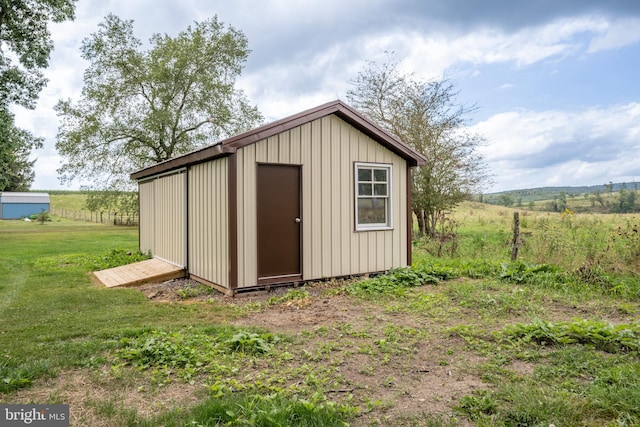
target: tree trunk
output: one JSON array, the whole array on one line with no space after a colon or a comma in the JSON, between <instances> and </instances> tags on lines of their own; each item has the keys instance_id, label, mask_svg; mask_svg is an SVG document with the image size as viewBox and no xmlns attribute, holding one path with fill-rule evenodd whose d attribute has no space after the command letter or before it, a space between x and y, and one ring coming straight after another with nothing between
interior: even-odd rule
<instances>
[{"instance_id":1,"label":"tree trunk","mask_svg":"<svg viewBox=\"0 0 640 427\"><path fill-rule=\"evenodd\" d=\"M416 215L418 226L418 231L420 236L424 236L425 234L425 222L424 215L423 211L419 209L414 209L414 214Z\"/></svg>"}]
</instances>

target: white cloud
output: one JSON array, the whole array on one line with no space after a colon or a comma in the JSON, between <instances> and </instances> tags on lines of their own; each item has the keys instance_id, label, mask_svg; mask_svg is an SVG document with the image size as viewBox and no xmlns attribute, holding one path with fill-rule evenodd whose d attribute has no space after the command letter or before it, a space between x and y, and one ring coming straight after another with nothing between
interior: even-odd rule
<instances>
[{"instance_id":1,"label":"white cloud","mask_svg":"<svg viewBox=\"0 0 640 427\"><path fill-rule=\"evenodd\" d=\"M602 50L615 49L636 43L640 41L640 19L634 18L620 19L606 23L601 30L601 34L593 38L588 49L588 53L594 53Z\"/></svg>"},{"instance_id":2,"label":"white cloud","mask_svg":"<svg viewBox=\"0 0 640 427\"><path fill-rule=\"evenodd\" d=\"M385 61L384 51L396 51L402 70L422 79L439 78L452 70L466 69L466 75L455 76L468 80L488 69L483 65L504 64L520 69L500 82L509 96L525 85L517 72L540 62L576 60L582 55L640 42L640 20L636 18L615 19L596 14L552 19L541 25L526 25L526 18L520 28L511 31L494 27L429 21L427 17L417 15L414 20L396 12L401 8L392 1L378 0L343 1L339 0L289 2L285 0L210 3L199 0L184 0L181 4L143 0L134 2L89 0L77 3L76 21L51 25L55 50L46 73L50 80L35 111L16 110L16 124L46 138L45 149L34 153L38 158L35 188L51 182L60 161L54 147L58 120L52 108L59 99L78 99L82 86L82 75L87 65L80 57L81 40L98 30L98 25L110 11L124 19L134 19L134 34L145 43L152 33L176 34L190 24L218 14L219 19L246 33L251 50L247 68L237 83L270 121L343 96L349 88L349 82L368 60ZM495 115L476 126L491 142L483 151L504 185L514 188L520 185L559 182L565 178L602 181L607 174L632 175L640 163L640 113L638 104L631 103L607 108L586 108L581 111L562 111L560 106L547 107L545 111L519 110Z\"/></svg>"},{"instance_id":3,"label":"white cloud","mask_svg":"<svg viewBox=\"0 0 640 427\"><path fill-rule=\"evenodd\" d=\"M497 114L473 126L471 130L484 136L489 143L480 149L495 175L496 186L495 191L506 189L527 188L551 185L579 185L612 181L631 181L640 175L640 103L631 103L607 108L595 108L574 112L552 111L522 111Z\"/></svg>"}]
</instances>

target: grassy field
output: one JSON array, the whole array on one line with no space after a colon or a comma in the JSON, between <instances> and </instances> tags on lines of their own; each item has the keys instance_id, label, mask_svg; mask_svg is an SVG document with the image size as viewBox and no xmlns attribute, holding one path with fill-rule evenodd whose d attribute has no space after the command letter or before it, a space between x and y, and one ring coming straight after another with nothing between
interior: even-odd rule
<instances>
[{"instance_id":1,"label":"grassy field","mask_svg":"<svg viewBox=\"0 0 640 427\"><path fill-rule=\"evenodd\" d=\"M152 300L136 289L106 289L94 283L88 272L142 258L137 252L137 229L55 219L44 224L0 220L0 403L69 403L72 426L350 425L431 426L565 426L640 425L640 300L638 220L633 216L591 216L520 212L523 240L518 261L510 263L513 210L468 202L455 211L447 239L414 243L414 266L368 280L332 281L231 300L201 288L180 289L169 301Z\"/></svg>"},{"instance_id":2,"label":"grassy field","mask_svg":"<svg viewBox=\"0 0 640 427\"><path fill-rule=\"evenodd\" d=\"M50 203L52 209L58 209L81 210L86 209L86 202L87 196L85 193L77 192L66 192L56 193L54 192L50 194Z\"/></svg>"}]
</instances>

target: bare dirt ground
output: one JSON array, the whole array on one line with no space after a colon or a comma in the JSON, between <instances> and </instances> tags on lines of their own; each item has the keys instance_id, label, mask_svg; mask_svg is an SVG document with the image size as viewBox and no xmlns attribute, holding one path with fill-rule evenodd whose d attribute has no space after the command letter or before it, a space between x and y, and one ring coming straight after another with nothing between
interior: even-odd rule
<instances>
[{"instance_id":1,"label":"bare dirt ground","mask_svg":"<svg viewBox=\"0 0 640 427\"><path fill-rule=\"evenodd\" d=\"M271 332L291 337L290 350L294 357L282 367L288 369L305 364L330 369L336 382L329 390L330 399L340 400L348 394L363 410L353 425L422 425L419 420L432 416L445 421L455 419L458 425L472 425L469 421L453 412L461 397L491 387L481 381L481 366L488 356L469 350L465 341L454 333L446 332L458 324L473 322L474 312L456 308L443 314L436 303L433 310L436 314L395 311L387 305L363 301L344 294L329 291L340 285L333 282L323 282L305 286L306 297L269 303L287 293L291 288L277 288L269 292L256 292L230 298L218 293L198 294L198 283L186 280L179 280L160 284L143 285L137 288L153 302L175 304L210 303L213 309L219 304L260 307L247 310L230 324L263 328ZM135 409L139 416L148 417L171 408L191 406L206 395L202 385L191 385L176 381L157 388L139 373L125 370L116 372L105 366L99 369L82 369L66 372L14 394L14 402L58 401L70 404L72 409L72 426L109 426L108 414L116 407ZM551 302L545 313L553 318L569 318L576 313L576 307L565 307ZM504 367L519 375L531 374L533 366L519 360ZM511 318L502 320L499 324L526 321L526 315L515 312ZM246 378L257 375L263 367L259 365L246 367ZM443 288L426 286L419 291L431 295L441 293Z\"/></svg>"}]
</instances>

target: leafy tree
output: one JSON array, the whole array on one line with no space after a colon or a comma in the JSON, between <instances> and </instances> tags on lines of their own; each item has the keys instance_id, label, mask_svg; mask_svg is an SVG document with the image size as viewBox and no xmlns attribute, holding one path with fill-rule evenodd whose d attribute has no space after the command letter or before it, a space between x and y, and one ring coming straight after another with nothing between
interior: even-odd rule
<instances>
[{"instance_id":1,"label":"leafy tree","mask_svg":"<svg viewBox=\"0 0 640 427\"><path fill-rule=\"evenodd\" d=\"M612 211L618 213L630 213L637 212L636 201L637 194L635 190L630 191L626 190L626 185L623 184L620 189L618 195L618 203L612 205Z\"/></svg>"},{"instance_id":2,"label":"leafy tree","mask_svg":"<svg viewBox=\"0 0 640 427\"><path fill-rule=\"evenodd\" d=\"M31 149L42 148L42 139L35 137L30 133L15 126L13 114L9 111L13 104L26 108L33 109L40 92L46 83L42 70L48 66L48 62L53 45L48 28L48 23L74 19L75 0L0 0L0 191L23 191L29 189L34 177L33 167L35 160L29 160Z\"/></svg>"},{"instance_id":3,"label":"leafy tree","mask_svg":"<svg viewBox=\"0 0 640 427\"><path fill-rule=\"evenodd\" d=\"M595 206L595 202L598 202L600 205L600 207L604 207L605 206L605 202L602 194L600 190L595 190L592 194L592 206Z\"/></svg>"},{"instance_id":4,"label":"leafy tree","mask_svg":"<svg viewBox=\"0 0 640 427\"><path fill-rule=\"evenodd\" d=\"M614 185L612 181L609 181L608 185L607 183L603 184L603 185L605 189L608 193L612 193L614 188Z\"/></svg>"},{"instance_id":5,"label":"leafy tree","mask_svg":"<svg viewBox=\"0 0 640 427\"><path fill-rule=\"evenodd\" d=\"M348 101L371 119L425 156L428 160L426 165L414 170L412 182L412 209L417 218L421 234L435 235L438 222L445 219L447 211L474 193L488 180L487 168L476 149L485 141L481 136L471 133L465 128L466 122L465 116L474 109L457 104L455 100L457 93L447 79L428 81L416 81L409 75L403 75L398 71L396 62L390 61L381 65L372 62L352 81L353 87L347 94Z\"/></svg>"},{"instance_id":6,"label":"leafy tree","mask_svg":"<svg viewBox=\"0 0 640 427\"><path fill-rule=\"evenodd\" d=\"M30 160L30 154L32 149L42 147L42 138L37 138L28 132L19 128L15 127L13 115L5 108L0 107L0 191L27 191L34 179L33 165L36 160Z\"/></svg>"},{"instance_id":7,"label":"leafy tree","mask_svg":"<svg viewBox=\"0 0 640 427\"><path fill-rule=\"evenodd\" d=\"M138 212L138 192L130 191L104 190L106 191L92 191L87 194L86 205L87 209L94 212L111 212L125 214L132 214Z\"/></svg>"},{"instance_id":8,"label":"leafy tree","mask_svg":"<svg viewBox=\"0 0 640 427\"><path fill-rule=\"evenodd\" d=\"M123 20L111 14L101 23L98 31L82 42L81 54L90 64L84 75L84 85L80 101L62 100L55 107L61 119L56 146L64 161L59 171L63 183L79 177L90 183L86 188L106 190L103 194L112 196L114 191L122 191L132 188L128 176L131 172L185 153L255 126L262 118L256 107L250 106L243 93L233 87L249 52L247 39L240 31L227 27L215 17L189 27L175 37L158 34L151 36L149 50L142 49L142 44L133 34L133 21Z\"/></svg>"},{"instance_id":9,"label":"leafy tree","mask_svg":"<svg viewBox=\"0 0 640 427\"><path fill-rule=\"evenodd\" d=\"M47 67L49 58L53 45L47 25L50 21L57 22L74 19L75 7L75 0L0 0L0 102L5 105L13 103L29 108L33 108L39 93L46 83L42 69Z\"/></svg>"},{"instance_id":10,"label":"leafy tree","mask_svg":"<svg viewBox=\"0 0 640 427\"><path fill-rule=\"evenodd\" d=\"M499 195L499 201L500 205L507 207L513 206L514 202L514 200L513 196L509 193L504 193Z\"/></svg>"}]
</instances>

